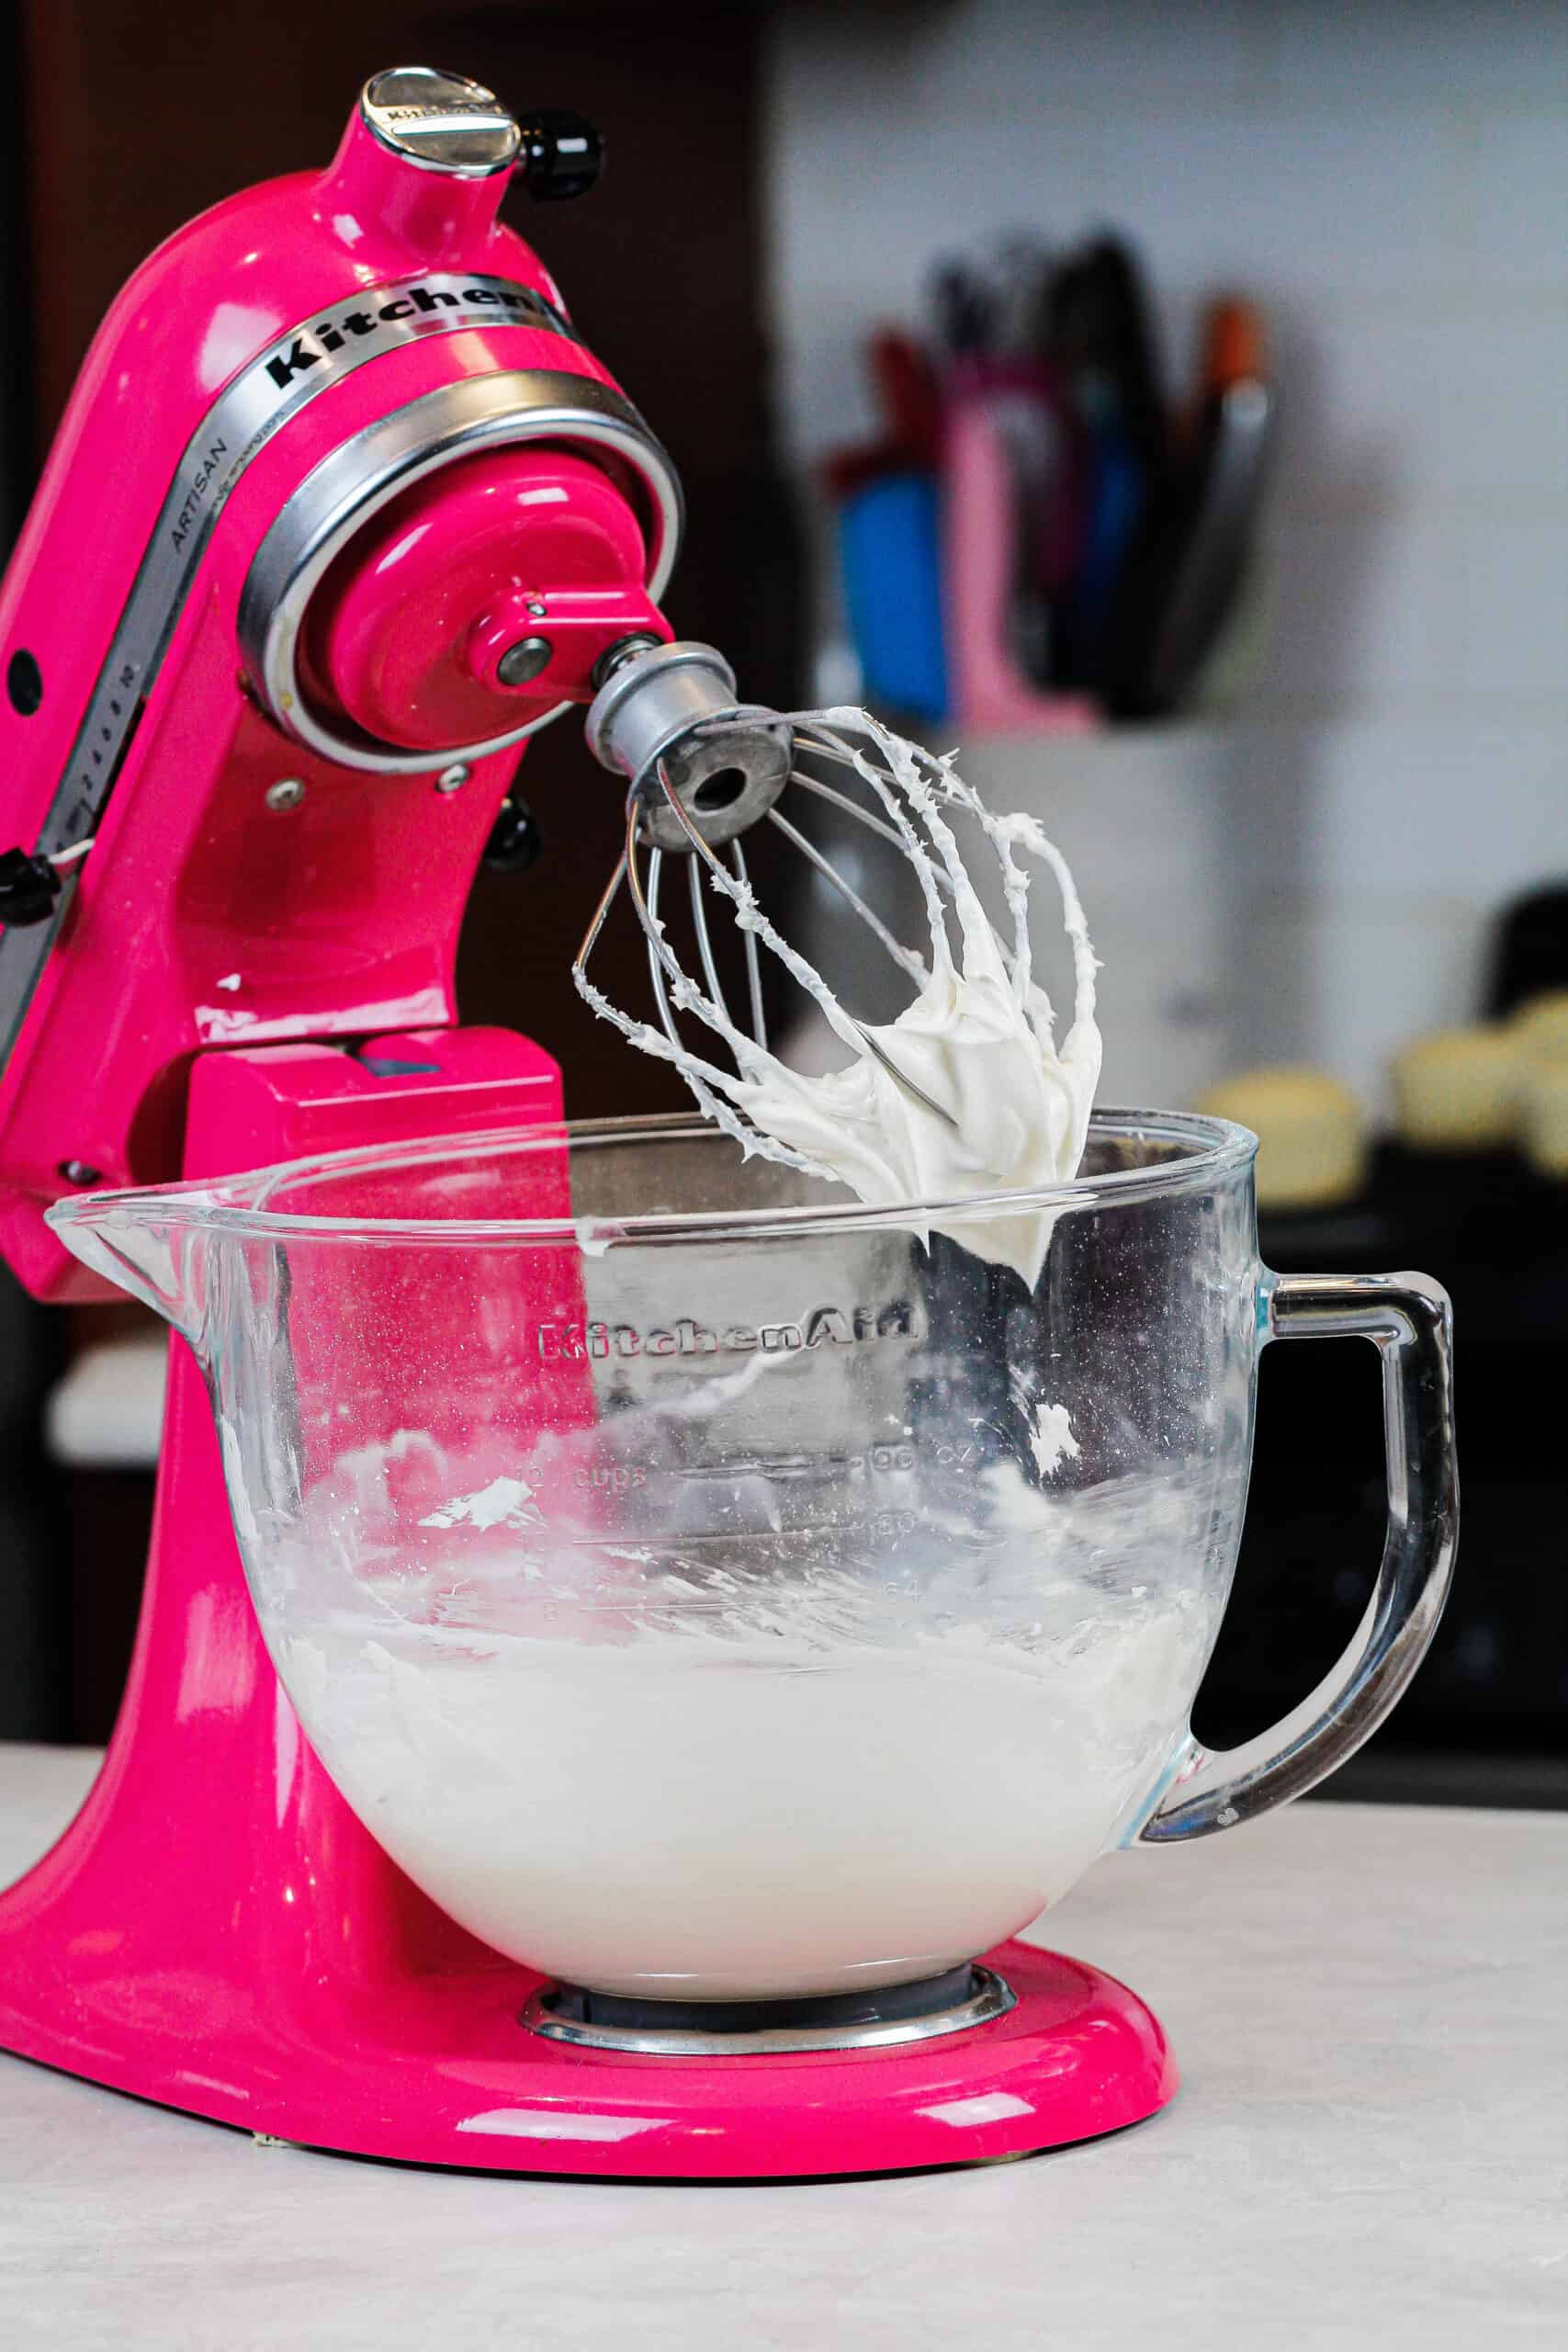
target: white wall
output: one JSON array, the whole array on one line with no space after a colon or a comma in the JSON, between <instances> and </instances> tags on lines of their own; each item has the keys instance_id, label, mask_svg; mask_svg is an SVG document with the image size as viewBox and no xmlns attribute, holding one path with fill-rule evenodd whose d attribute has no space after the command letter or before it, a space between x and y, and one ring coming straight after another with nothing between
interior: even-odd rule
<instances>
[{"instance_id":1,"label":"white wall","mask_svg":"<svg viewBox=\"0 0 1568 2352\"><path fill-rule=\"evenodd\" d=\"M1234 918L1224 985L1231 1056L1319 1057L1375 1095L1389 1049L1411 1032L1466 1014L1478 1001L1493 911L1516 888L1568 872L1568 6L1545 0L954 0L901 10L838 3L778 11L770 79L772 262L782 425L800 462L871 425L858 354L866 325L886 315L915 319L932 254L1024 223L1066 241L1109 222L1133 234L1150 264L1173 363L1186 369L1198 303L1223 287L1252 290L1269 311L1285 408L1267 555L1269 640L1213 773L1224 864L1214 889ZM1089 908L1115 876L1080 873Z\"/></svg>"}]
</instances>

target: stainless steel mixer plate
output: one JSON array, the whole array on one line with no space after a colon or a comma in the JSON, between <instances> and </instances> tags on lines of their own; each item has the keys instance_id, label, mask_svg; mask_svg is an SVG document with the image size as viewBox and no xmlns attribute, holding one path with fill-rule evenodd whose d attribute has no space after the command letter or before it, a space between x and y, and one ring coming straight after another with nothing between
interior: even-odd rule
<instances>
[{"instance_id":1,"label":"stainless steel mixer plate","mask_svg":"<svg viewBox=\"0 0 1568 2352\"><path fill-rule=\"evenodd\" d=\"M522 2011L522 2022L531 2030L551 2040L616 2052L697 2058L788 2054L819 2051L863 2050L918 2042L961 2031L1008 2014L1016 2006L1017 1995L999 1974L976 1963L966 1972L972 1987L964 1998L923 2015L874 2018L860 2023L829 2023L826 2015L848 2006L833 1999L749 2004L757 2010L776 2009L781 2021L747 2030L714 2030L646 2022L634 2025L592 2021L562 2014L553 2004L577 1997L570 1987L541 1985ZM785 2018L816 2008L820 2020L787 2024ZM648 2009L689 2007L695 2005L649 2003Z\"/></svg>"}]
</instances>

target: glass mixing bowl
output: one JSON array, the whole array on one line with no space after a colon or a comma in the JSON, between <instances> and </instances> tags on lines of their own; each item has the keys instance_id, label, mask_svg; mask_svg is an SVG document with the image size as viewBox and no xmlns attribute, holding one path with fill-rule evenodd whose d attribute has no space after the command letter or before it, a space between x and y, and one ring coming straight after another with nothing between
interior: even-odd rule
<instances>
[{"instance_id":1,"label":"glass mixing bowl","mask_svg":"<svg viewBox=\"0 0 1568 2352\"><path fill-rule=\"evenodd\" d=\"M221 1182L73 1200L51 1213L69 1246L168 1314L208 1369L240 1547L268 1649L306 1733L345 1797L398 1863L460 1922L508 1956L599 1993L699 2002L836 1994L931 1977L972 1958L1049 1907L1108 1845L1223 1827L1312 1784L1359 1742L1393 1703L1433 1633L1451 1566L1456 1510L1445 1298L1424 1278L1273 1277L1257 1261L1250 1136L1213 1119L1109 1112L1095 1117L1081 1177L1052 1191L875 1211L756 1158L693 1119L606 1123L324 1158ZM1189 1713L1227 1600L1246 1501L1258 1346L1271 1337L1353 1331L1383 1355L1391 1525L1377 1587L1356 1641L1297 1714L1247 1748L1214 1757L1193 1742Z\"/></svg>"}]
</instances>

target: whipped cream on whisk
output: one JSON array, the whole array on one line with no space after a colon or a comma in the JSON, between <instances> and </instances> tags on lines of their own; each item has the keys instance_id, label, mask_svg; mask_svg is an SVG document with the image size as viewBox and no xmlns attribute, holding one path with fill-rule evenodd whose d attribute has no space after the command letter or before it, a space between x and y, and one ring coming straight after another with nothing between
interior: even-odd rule
<instances>
[{"instance_id":1,"label":"whipped cream on whisk","mask_svg":"<svg viewBox=\"0 0 1568 2352\"><path fill-rule=\"evenodd\" d=\"M1096 961L1069 867L1032 817L993 815L952 764L909 743L859 710L800 714L795 723L849 760L874 793L919 881L929 933L929 956L900 946L863 902L857 908L915 984L914 1000L893 1023L871 1027L851 1018L818 971L773 928L745 879L713 865L710 887L730 900L734 920L782 960L852 1056L844 1068L821 1074L793 1069L747 1034L663 952L671 1002L720 1035L737 1062L732 1075L655 1029L631 1021L579 978L588 1001L637 1045L680 1069L702 1108L750 1151L844 1184L868 1204L945 1204L980 1193L1047 1187L1072 1178L1079 1165L1102 1056L1095 1012ZM1074 960L1073 1018L1058 1047L1055 1010L1032 972L1028 918L1031 876L1022 858L1043 864L1055 876ZM1033 1283L1040 1272L1054 1219L1028 1210L1014 1218L933 1216L928 1222ZM983 908L948 820L951 813L974 820L998 862L1010 937L1006 945ZM855 738L870 741L880 759L857 749Z\"/></svg>"}]
</instances>

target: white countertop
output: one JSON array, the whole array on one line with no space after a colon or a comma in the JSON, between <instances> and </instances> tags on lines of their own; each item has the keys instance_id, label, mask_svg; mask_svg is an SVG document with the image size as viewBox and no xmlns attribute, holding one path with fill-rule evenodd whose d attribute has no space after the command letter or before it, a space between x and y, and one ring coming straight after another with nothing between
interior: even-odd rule
<instances>
[{"instance_id":1,"label":"white countertop","mask_svg":"<svg viewBox=\"0 0 1568 2352\"><path fill-rule=\"evenodd\" d=\"M10 2352L45 2346L121 2352L518 2347L518 2352L1316 2352L1319 2346L1479 2352L1568 2335L1568 1815L1308 1804L1185 1850L1111 1857L1061 1907L1049 1939L1127 1978L1163 2016L1186 2078L1174 2106L1146 2124L1100 2143L993 2168L838 2184L695 2188L431 2174L275 2148L0 2057L0 2335ZM0 1747L0 1883L21 1871L63 1823L95 1769L85 1752Z\"/></svg>"}]
</instances>

